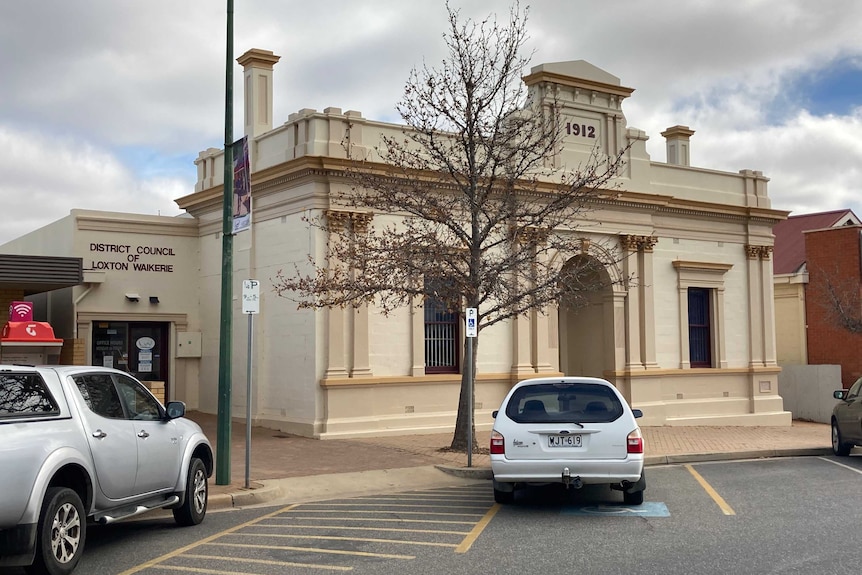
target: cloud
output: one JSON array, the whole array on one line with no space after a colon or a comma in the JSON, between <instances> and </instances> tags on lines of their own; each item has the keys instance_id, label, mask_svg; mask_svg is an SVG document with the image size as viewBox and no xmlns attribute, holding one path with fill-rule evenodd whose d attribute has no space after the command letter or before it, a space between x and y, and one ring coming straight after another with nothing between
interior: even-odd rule
<instances>
[{"instance_id":1,"label":"cloud","mask_svg":"<svg viewBox=\"0 0 862 575\"><path fill-rule=\"evenodd\" d=\"M622 105L629 124L649 133L648 150L655 161L665 161L663 129L680 123L694 128L691 155L693 166L721 170L758 169L768 175L773 208L812 211L849 206L862 215L856 165L861 165L858 103L846 88L858 80L862 48L862 1L838 0L815 4L805 0L689 0L614 0L533 0L529 8L527 52L534 52L532 64L584 59L620 78L622 84L636 90ZM9 3L0 22L0 138L7 147L0 164L5 174L0 191L15 209L3 218L3 235L7 240L67 214L70 208L116 209L146 213L177 213L173 199L192 193L196 172L193 161L200 150L223 146L224 136L226 5L208 0L129 2L45 0ZM253 47L271 50L282 57L274 72L274 125L301 108L357 110L374 120L399 121L395 108L412 67L437 64L445 55L446 11L442 2L320 0L314 3L258 0L234 3L234 57ZM497 0L452 0L463 16L481 19L493 12L504 22L510 3ZM233 66L234 137L242 135L242 72Z\"/></svg>"},{"instance_id":2,"label":"cloud","mask_svg":"<svg viewBox=\"0 0 862 575\"><path fill-rule=\"evenodd\" d=\"M0 127L0 146L5 151L0 157L0 195L3 199L4 220L0 232L0 243L13 239L67 215L73 208L81 208L127 212L132 205L135 212L146 214L177 215L181 212L172 200L188 192L194 180L158 175L147 178L140 178L113 155L86 142L70 138L58 138L39 133L18 131Z\"/></svg>"}]
</instances>

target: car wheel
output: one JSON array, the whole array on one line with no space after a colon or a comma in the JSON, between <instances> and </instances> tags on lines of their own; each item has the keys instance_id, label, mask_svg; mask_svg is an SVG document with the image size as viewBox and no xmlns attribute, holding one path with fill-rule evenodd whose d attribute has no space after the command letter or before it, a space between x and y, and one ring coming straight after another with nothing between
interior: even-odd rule
<instances>
[{"instance_id":1,"label":"car wheel","mask_svg":"<svg viewBox=\"0 0 862 575\"><path fill-rule=\"evenodd\" d=\"M642 490L629 493L630 492L623 492L623 499L625 504L630 505L641 505L644 500L644 491Z\"/></svg>"},{"instance_id":2,"label":"car wheel","mask_svg":"<svg viewBox=\"0 0 862 575\"><path fill-rule=\"evenodd\" d=\"M515 491L514 489L507 491L498 489L495 484L493 489L494 497L495 502L501 504L511 504L514 500Z\"/></svg>"},{"instance_id":3,"label":"car wheel","mask_svg":"<svg viewBox=\"0 0 862 575\"><path fill-rule=\"evenodd\" d=\"M850 444L843 442L841 434L836 421L833 420L831 424L832 445L833 453L838 456L848 456L853 446Z\"/></svg>"},{"instance_id":4,"label":"car wheel","mask_svg":"<svg viewBox=\"0 0 862 575\"><path fill-rule=\"evenodd\" d=\"M83 504L77 493L71 489L63 487L52 487L47 490L42 506L38 523L36 552L34 563L26 569L30 573L46 573L50 575L68 575L75 569L82 555L86 536L86 517Z\"/></svg>"},{"instance_id":5,"label":"car wheel","mask_svg":"<svg viewBox=\"0 0 862 575\"><path fill-rule=\"evenodd\" d=\"M208 499L208 482L205 466L199 458L192 458L189 465L184 501L181 506L173 510L174 519L179 525L186 526L196 525L202 522L206 514Z\"/></svg>"}]
</instances>

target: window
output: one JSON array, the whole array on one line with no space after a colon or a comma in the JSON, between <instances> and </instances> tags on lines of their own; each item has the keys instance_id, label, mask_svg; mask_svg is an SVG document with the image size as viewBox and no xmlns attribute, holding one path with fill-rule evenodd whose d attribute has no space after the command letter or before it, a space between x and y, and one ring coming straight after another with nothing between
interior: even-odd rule
<instances>
[{"instance_id":1,"label":"window","mask_svg":"<svg viewBox=\"0 0 862 575\"><path fill-rule=\"evenodd\" d=\"M89 409L94 413L106 418L115 419L125 419L125 415L121 401L110 374L98 373L77 376L73 377L75 383Z\"/></svg>"},{"instance_id":2,"label":"window","mask_svg":"<svg viewBox=\"0 0 862 575\"><path fill-rule=\"evenodd\" d=\"M36 374L20 374L5 374L0 377L0 418L23 416L59 415L59 409L41 377Z\"/></svg>"},{"instance_id":3,"label":"window","mask_svg":"<svg viewBox=\"0 0 862 575\"><path fill-rule=\"evenodd\" d=\"M672 263L678 274L680 358L680 368L727 368L724 320L724 305L725 275L732 268L732 264L676 260Z\"/></svg>"},{"instance_id":4,"label":"window","mask_svg":"<svg viewBox=\"0 0 862 575\"><path fill-rule=\"evenodd\" d=\"M584 383L550 383L530 385L519 388L511 397L506 407L506 416L518 423L566 423L570 422L587 423L606 423L618 419L624 412L623 407L618 397L607 386Z\"/></svg>"},{"instance_id":5,"label":"window","mask_svg":"<svg viewBox=\"0 0 862 575\"><path fill-rule=\"evenodd\" d=\"M689 346L690 363L691 367L712 367L711 345L710 296L710 290L702 288L688 288L688 312Z\"/></svg>"},{"instance_id":6,"label":"window","mask_svg":"<svg viewBox=\"0 0 862 575\"><path fill-rule=\"evenodd\" d=\"M162 413L156 400L152 398L140 384L131 378L122 375L103 373L95 373L73 377L75 382L86 404L91 411L103 417L117 419L158 420L162 418Z\"/></svg>"},{"instance_id":7,"label":"window","mask_svg":"<svg viewBox=\"0 0 862 575\"><path fill-rule=\"evenodd\" d=\"M118 375L114 375L118 390L130 419L143 420L158 420L162 418L161 410L156 400L151 397L141 384L129 377Z\"/></svg>"},{"instance_id":8,"label":"window","mask_svg":"<svg viewBox=\"0 0 862 575\"><path fill-rule=\"evenodd\" d=\"M459 327L459 314L455 312L450 312L442 302L430 296L426 296L424 303L425 362L425 373L459 373L459 344L460 340Z\"/></svg>"}]
</instances>

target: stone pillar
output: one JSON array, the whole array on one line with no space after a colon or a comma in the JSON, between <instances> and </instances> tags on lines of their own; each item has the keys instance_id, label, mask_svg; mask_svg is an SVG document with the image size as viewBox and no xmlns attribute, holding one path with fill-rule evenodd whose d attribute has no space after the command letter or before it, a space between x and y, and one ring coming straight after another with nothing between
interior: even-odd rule
<instances>
[{"instance_id":1,"label":"stone pillar","mask_svg":"<svg viewBox=\"0 0 862 575\"><path fill-rule=\"evenodd\" d=\"M362 377L374 375L370 366L369 347L369 313L367 303L353 309L353 328L352 332L353 348L353 365L351 371L351 377ZM355 235L363 235L367 232L368 226L374 216L369 213L352 213L351 218L353 225L353 231ZM351 273L355 275L357 273L354 269Z\"/></svg>"},{"instance_id":2,"label":"stone pillar","mask_svg":"<svg viewBox=\"0 0 862 575\"><path fill-rule=\"evenodd\" d=\"M770 269L772 246L758 245L745 245L748 264L750 323L750 365L759 367L777 365L776 356L774 323L774 300Z\"/></svg>"},{"instance_id":3,"label":"stone pillar","mask_svg":"<svg viewBox=\"0 0 862 575\"><path fill-rule=\"evenodd\" d=\"M643 363L641 340L641 294L638 286L643 282L640 272L639 236L623 235L620 238L621 247L624 253L622 265L627 289L628 296L625 301L625 316L624 329L627 341L625 368L629 370L638 370L643 369Z\"/></svg>"},{"instance_id":4,"label":"stone pillar","mask_svg":"<svg viewBox=\"0 0 862 575\"><path fill-rule=\"evenodd\" d=\"M641 319L640 330L641 356L646 369L657 369L658 365L656 360L655 341L656 337L655 320L655 315L653 259L653 249L657 241L657 237L642 237L640 244L641 248L639 255L641 278L638 288L641 305Z\"/></svg>"},{"instance_id":5,"label":"stone pillar","mask_svg":"<svg viewBox=\"0 0 862 575\"><path fill-rule=\"evenodd\" d=\"M272 51L256 49L251 49L238 58L237 62L244 68L244 133L250 140L272 129L273 125L272 111L273 107L273 90L272 81L274 64L280 60L280 56L274 55Z\"/></svg>"},{"instance_id":6,"label":"stone pillar","mask_svg":"<svg viewBox=\"0 0 862 575\"><path fill-rule=\"evenodd\" d=\"M534 333L533 338L535 342L534 363L536 372L539 373L556 371L551 362L550 357L550 344L551 340L549 310L546 309L544 314L536 310L533 319L533 323Z\"/></svg>"},{"instance_id":7,"label":"stone pillar","mask_svg":"<svg viewBox=\"0 0 862 575\"><path fill-rule=\"evenodd\" d=\"M349 376L346 367L345 322L345 309L332 307L327 310L328 326L328 362L324 378L345 378ZM331 230L329 237L330 242L340 241L337 231L344 230L349 220L349 212L327 211L326 216L328 225ZM337 262L331 262L331 265L337 265Z\"/></svg>"},{"instance_id":8,"label":"stone pillar","mask_svg":"<svg viewBox=\"0 0 862 575\"><path fill-rule=\"evenodd\" d=\"M748 286L747 290L749 311L749 366L762 366L763 350L762 295L760 272L760 246L746 245L745 247L747 258L747 272Z\"/></svg>"},{"instance_id":9,"label":"stone pillar","mask_svg":"<svg viewBox=\"0 0 862 575\"><path fill-rule=\"evenodd\" d=\"M517 315L512 322L513 350L513 362L511 370L512 374L517 375L534 374L535 370L532 363L532 344L531 340L532 332L531 319L522 315Z\"/></svg>"},{"instance_id":10,"label":"stone pillar","mask_svg":"<svg viewBox=\"0 0 862 575\"><path fill-rule=\"evenodd\" d=\"M424 307L416 305L415 299L411 298L410 305L412 354L411 355L411 375L416 377L425 375L425 338Z\"/></svg>"},{"instance_id":11,"label":"stone pillar","mask_svg":"<svg viewBox=\"0 0 862 575\"><path fill-rule=\"evenodd\" d=\"M771 254L773 250L773 246L762 246L761 251L761 277L763 278L762 287L764 338L764 366L777 366L777 355L775 325L775 310L774 287L772 279L772 269Z\"/></svg>"},{"instance_id":12,"label":"stone pillar","mask_svg":"<svg viewBox=\"0 0 862 575\"><path fill-rule=\"evenodd\" d=\"M666 130L660 134L666 138L667 160L668 164L683 166L690 166L690 138L695 132L687 126L676 125Z\"/></svg>"}]
</instances>

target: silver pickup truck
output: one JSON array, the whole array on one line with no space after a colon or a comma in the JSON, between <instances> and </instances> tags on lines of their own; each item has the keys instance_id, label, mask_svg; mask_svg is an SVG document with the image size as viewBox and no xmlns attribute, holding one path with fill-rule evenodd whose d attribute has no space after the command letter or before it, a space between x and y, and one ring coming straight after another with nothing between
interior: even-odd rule
<instances>
[{"instance_id":1,"label":"silver pickup truck","mask_svg":"<svg viewBox=\"0 0 862 575\"><path fill-rule=\"evenodd\" d=\"M175 521L182 525L198 525L203 519L207 510L208 480L213 470L212 446L196 423L184 418L185 406L182 402L169 402L165 408L141 383L124 372L115 369L87 366L36 367L0 365L0 552L0 566L27 566L27 572L66 575L72 572L82 556L88 521L109 523L157 508L172 508Z\"/></svg>"}]
</instances>

